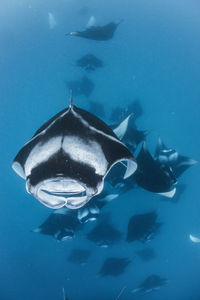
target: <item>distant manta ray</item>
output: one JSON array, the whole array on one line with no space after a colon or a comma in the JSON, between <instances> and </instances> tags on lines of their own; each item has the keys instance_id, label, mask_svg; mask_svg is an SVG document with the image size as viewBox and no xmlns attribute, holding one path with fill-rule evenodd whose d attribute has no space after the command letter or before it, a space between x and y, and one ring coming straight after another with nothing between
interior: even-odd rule
<instances>
[{"instance_id":1,"label":"distant manta ray","mask_svg":"<svg viewBox=\"0 0 200 300\"><path fill-rule=\"evenodd\" d=\"M96 71L94 70L103 66L103 62L95 56L92 54L89 53L85 55L76 61L76 66L80 67L85 70L88 71Z\"/></svg>"},{"instance_id":2,"label":"distant manta ray","mask_svg":"<svg viewBox=\"0 0 200 300\"><path fill-rule=\"evenodd\" d=\"M94 88L94 84L87 76L83 76L81 79L75 80L74 80L67 82L67 85L70 90L73 90L73 95L77 96L79 95L83 95L87 97L89 97L92 92Z\"/></svg>"},{"instance_id":3,"label":"distant manta ray","mask_svg":"<svg viewBox=\"0 0 200 300\"><path fill-rule=\"evenodd\" d=\"M131 176L137 168L137 164L133 156L126 146L121 142L110 128L101 120L94 115L73 105L70 97L70 104L68 108L63 110L48 121L37 130L35 134L21 149L14 160L12 166L17 174L26 180L26 190L44 205L50 208L57 209L65 206L71 209L77 209L85 205L92 197L101 193L104 186L104 179L110 170L116 163L125 161L126 170L124 174L124 178Z\"/></svg>"},{"instance_id":4,"label":"distant manta ray","mask_svg":"<svg viewBox=\"0 0 200 300\"><path fill-rule=\"evenodd\" d=\"M118 22L111 22L103 26L94 26L86 27L86 29L82 31L74 31L66 34L66 35L82 37L83 38L101 41L112 39L113 36L115 31L120 23L122 22L122 20Z\"/></svg>"},{"instance_id":5,"label":"distant manta ray","mask_svg":"<svg viewBox=\"0 0 200 300\"><path fill-rule=\"evenodd\" d=\"M165 278L161 278L160 276L153 274L152 274L146 278L138 287L133 290L132 289L132 293L140 292L141 293L146 294L150 292L158 290L167 283L168 280Z\"/></svg>"}]
</instances>

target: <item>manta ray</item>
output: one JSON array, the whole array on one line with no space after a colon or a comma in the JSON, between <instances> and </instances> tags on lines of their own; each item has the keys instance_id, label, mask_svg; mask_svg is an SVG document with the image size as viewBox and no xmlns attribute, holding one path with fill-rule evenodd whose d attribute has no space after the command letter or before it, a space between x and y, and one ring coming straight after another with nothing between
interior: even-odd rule
<instances>
[{"instance_id":1,"label":"manta ray","mask_svg":"<svg viewBox=\"0 0 200 300\"><path fill-rule=\"evenodd\" d=\"M142 214L138 214L131 217L128 224L127 238L127 242L139 241L144 243L152 240L156 234L159 228L161 227L162 223L158 222L157 221L157 215L156 211L152 211L147 213Z\"/></svg>"},{"instance_id":2,"label":"manta ray","mask_svg":"<svg viewBox=\"0 0 200 300\"><path fill-rule=\"evenodd\" d=\"M81 229L82 229L82 225L79 221L77 217L77 214L78 210L71 210L65 207L61 208L53 211L43 223L38 227L33 230L33 232L38 233L45 235L51 236L56 239L56 240L61 242L71 240L74 236L77 231Z\"/></svg>"},{"instance_id":3,"label":"manta ray","mask_svg":"<svg viewBox=\"0 0 200 300\"><path fill-rule=\"evenodd\" d=\"M108 257L104 262L99 272L99 273L102 277L109 276L113 276L115 277L120 275L124 272L126 268L131 262L131 260L125 257L126 258Z\"/></svg>"},{"instance_id":4,"label":"manta ray","mask_svg":"<svg viewBox=\"0 0 200 300\"><path fill-rule=\"evenodd\" d=\"M87 239L95 243L99 246L105 248L106 248L120 241L122 237L122 233L117 229L114 226L110 221L110 215L105 214L105 215L102 216L95 227L87 234Z\"/></svg>"},{"instance_id":5,"label":"manta ray","mask_svg":"<svg viewBox=\"0 0 200 300\"><path fill-rule=\"evenodd\" d=\"M95 56L93 54L89 53L85 55L76 61L76 66L80 67L85 70L89 72L90 71L94 71L98 68L103 67L103 62Z\"/></svg>"},{"instance_id":6,"label":"manta ray","mask_svg":"<svg viewBox=\"0 0 200 300\"><path fill-rule=\"evenodd\" d=\"M87 27L82 31L74 31L66 34L68 37L68 35L72 36L76 36L88 39L102 41L113 39L112 38L118 26L122 21L121 19L119 22L111 22L103 26L91 26Z\"/></svg>"},{"instance_id":7,"label":"manta ray","mask_svg":"<svg viewBox=\"0 0 200 300\"><path fill-rule=\"evenodd\" d=\"M38 129L35 134L22 148L14 159L12 166L16 173L26 181L26 190L44 205L53 209L58 209L64 206L71 209L77 209L83 206L94 196L100 194L104 186L104 179L114 165L119 162L125 164L125 168L124 178L131 176L137 168L137 164L133 156L126 146L122 143L111 129L101 120L94 115L72 104L72 97L70 97L69 107L58 113Z\"/></svg>"},{"instance_id":8,"label":"manta ray","mask_svg":"<svg viewBox=\"0 0 200 300\"><path fill-rule=\"evenodd\" d=\"M82 249L76 248L74 249L72 249L70 255L68 256L68 260L70 263L77 264L85 264L87 261L91 253L89 250Z\"/></svg>"},{"instance_id":9,"label":"manta ray","mask_svg":"<svg viewBox=\"0 0 200 300\"><path fill-rule=\"evenodd\" d=\"M84 95L85 97L89 97L94 89L95 86L92 80L91 80L86 76L84 76L80 79L69 81L67 83L67 88L68 86L69 90L73 90L73 95L75 96Z\"/></svg>"},{"instance_id":10,"label":"manta ray","mask_svg":"<svg viewBox=\"0 0 200 300\"><path fill-rule=\"evenodd\" d=\"M158 290L167 283L168 280L166 278L162 278L159 276L155 274L152 274L146 278L138 287L133 290L132 289L132 293L140 292L142 294L146 294L150 292Z\"/></svg>"}]
</instances>

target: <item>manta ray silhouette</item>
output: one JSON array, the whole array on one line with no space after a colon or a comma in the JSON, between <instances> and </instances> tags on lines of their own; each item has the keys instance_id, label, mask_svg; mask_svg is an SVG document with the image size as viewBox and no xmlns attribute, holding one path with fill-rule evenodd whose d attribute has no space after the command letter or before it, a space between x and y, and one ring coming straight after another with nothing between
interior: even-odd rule
<instances>
[{"instance_id":1,"label":"manta ray silhouette","mask_svg":"<svg viewBox=\"0 0 200 300\"><path fill-rule=\"evenodd\" d=\"M104 179L110 170L116 163L125 161L126 165L126 170L124 174L125 179L135 172L137 165L133 156L126 146L121 142L110 128L102 121L94 115L73 105L72 104L72 98L70 98L70 104L68 108L63 110L45 123L25 145L21 149L14 160L12 166L19 176L26 180L26 190L44 205L50 208L57 209L65 206L71 209L77 209L83 206L94 196L102 192L104 185Z\"/></svg>"},{"instance_id":2,"label":"manta ray silhouette","mask_svg":"<svg viewBox=\"0 0 200 300\"><path fill-rule=\"evenodd\" d=\"M103 26L92 26L88 27L82 31L74 31L66 34L68 37L68 35L73 36L77 36L83 38L94 40L103 41L112 39L113 36L118 26L123 20L118 21L120 22L111 22Z\"/></svg>"},{"instance_id":3,"label":"manta ray silhouette","mask_svg":"<svg viewBox=\"0 0 200 300\"><path fill-rule=\"evenodd\" d=\"M162 278L159 276L155 274L152 274L146 278L138 287L133 290L132 289L132 293L140 292L141 293L145 294L159 289L167 283L167 279L166 278Z\"/></svg>"},{"instance_id":4,"label":"manta ray silhouette","mask_svg":"<svg viewBox=\"0 0 200 300\"><path fill-rule=\"evenodd\" d=\"M95 56L93 54L89 53L85 55L76 61L76 66L81 67L83 69L87 71L94 71L98 68L103 67L103 62Z\"/></svg>"}]
</instances>

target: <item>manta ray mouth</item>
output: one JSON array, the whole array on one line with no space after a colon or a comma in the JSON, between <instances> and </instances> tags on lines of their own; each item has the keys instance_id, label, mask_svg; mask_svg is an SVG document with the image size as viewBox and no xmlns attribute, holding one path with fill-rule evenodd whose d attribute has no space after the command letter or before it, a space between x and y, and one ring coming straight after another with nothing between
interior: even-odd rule
<instances>
[{"instance_id":1,"label":"manta ray mouth","mask_svg":"<svg viewBox=\"0 0 200 300\"><path fill-rule=\"evenodd\" d=\"M27 182L27 191L33 193L36 198L43 204L49 208L58 209L64 206L71 209L77 209L83 206L89 201L92 196L91 190L84 186L84 184L76 181L76 180L61 177L59 178L55 178L47 179L41 182L34 187L30 187Z\"/></svg>"},{"instance_id":2,"label":"manta ray mouth","mask_svg":"<svg viewBox=\"0 0 200 300\"><path fill-rule=\"evenodd\" d=\"M67 192L54 192L43 189L43 190L40 191L47 193L47 194L52 196L56 196L60 197L59 196L68 198L69 197L72 195L78 197L86 196L86 191L82 192L69 192L71 191Z\"/></svg>"}]
</instances>

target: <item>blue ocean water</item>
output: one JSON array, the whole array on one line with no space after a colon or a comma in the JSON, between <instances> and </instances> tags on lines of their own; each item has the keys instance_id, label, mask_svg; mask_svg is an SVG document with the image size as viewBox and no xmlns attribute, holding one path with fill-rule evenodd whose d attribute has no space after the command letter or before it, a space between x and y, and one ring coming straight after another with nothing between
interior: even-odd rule
<instances>
[{"instance_id":1,"label":"blue ocean water","mask_svg":"<svg viewBox=\"0 0 200 300\"><path fill-rule=\"evenodd\" d=\"M200 141L199 137L200 121L200 67L200 9L199 1L193 1L124 0L111 1L95 0L69 0L49 1L1 0L0 17L0 66L1 78L0 83L1 99L0 103L1 163L0 182L1 206L0 229L0 299L5 300L19 299L34 300L50 299L55 300L63 299L62 288L69 300L112 300L116 299L183 300L200 300L199 278L200 274L200 244L192 242L189 238L190 234L200 237L199 168L198 164L184 173L178 182L186 184L186 188L178 202L162 201L159 196L141 189L134 189L113 200L104 208L104 212L110 212L113 224L124 235L120 242L107 248L101 248L86 239L86 235L95 224L87 223L71 241L58 242L51 237L32 232L51 214L52 210L42 205L26 192L24 182L11 168L12 161L22 146L44 122L61 110L68 106L69 93L65 82L78 79L87 73L74 65L74 61L90 51L103 61L105 66L87 76L94 82L95 87L89 99L102 104L106 112L105 121L109 122L109 115L116 106L121 105L125 106L135 99L139 99L144 112L137 122L138 128L151 130L146 140L150 149L154 151L158 137L162 137L164 142L184 155L200 161ZM159 221L163 223L159 234L147 244L156 252L156 258L149 261L142 261L135 252L147 246L139 242L127 243L125 239L129 218L135 214L147 212L157 210ZM113 38L108 41L94 41L64 35L68 32L84 28L91 16L95 17L97 24L103 25L111 21L124 20L117 29ZM131 261L124 273L116 277L101 277L98 272L107 257L128 257ZM130 292L152 273L168 279L167 284L157 291L143 295ZM68 257L74 247L88 250L92 253L85 265L69 264ZM88 98L82 95L74 97L75 105L89 110ZM55 17L55 24L51 26L49 22L49 12Z\"/></svg>"}]
</instances>

